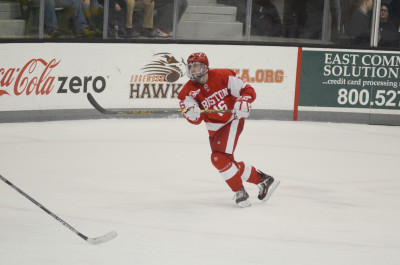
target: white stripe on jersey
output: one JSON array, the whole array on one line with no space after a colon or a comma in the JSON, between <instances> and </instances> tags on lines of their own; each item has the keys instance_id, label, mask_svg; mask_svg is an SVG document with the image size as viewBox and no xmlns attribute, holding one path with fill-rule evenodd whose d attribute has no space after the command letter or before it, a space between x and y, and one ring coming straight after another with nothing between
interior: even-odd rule
<instances>
[{"instance_id":1,"label":"white stripe on jersey","mask_svg":"<svg viewBox=\"0 0 400 265\"><path fill-rule=\"evenodd\" d=\"M225 153L232 154L233 152L235 140L237 134L238 124L239 126L239 121L240 120L236 119L232 121L229 132L227 144L226 148Z\"/></svg>"},{"instance_id":2,"label":"white stripe on jersey","mask_svg":"<svg viewBox=\"0 0 400 265\"><path fill-rule=\"evenodd\" d=\"M220 172L221 175L225 181L226 181L232 178L238 171L238 169L235 164L232 163L232 166L230 168L223 172Z\"/></svg>"},{"instance_id":3,"label":"white stripe on jersey","mask_svg":"<svg viewBox=\"0 0 400 265\"><path fill-rule=\"evenodd\" d=\"M228 89L230 89L232 95L236 97L240 97L241 88L242 89L248 84L241 79L240 79L238 75L235 76L229 76L228 83Z\"/></svg>"}]
</instances>

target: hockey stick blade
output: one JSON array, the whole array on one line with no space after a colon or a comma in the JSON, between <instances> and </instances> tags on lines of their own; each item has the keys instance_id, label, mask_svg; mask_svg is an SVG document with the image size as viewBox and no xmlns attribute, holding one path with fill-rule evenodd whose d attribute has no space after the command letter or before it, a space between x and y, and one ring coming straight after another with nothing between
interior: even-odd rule
<instances>
[{"instance_id":1,"label":"hockey stick blade","mask_svg":"<svg viewBox=\"0 0 400 265\"><path fill-rule=\"evenodd\" d=\"M100 106L90 93L88 93L87 96L88 100L95 109L99 111L99 112L104 114L105 110L105 109Z\"/></svg>"},{"instance_id":2,"label":"hockey stick blade","mask_svg":"<svg viewBox=\"0 0 400 265\"><path fill-rule=\"evenodd\" d=\"M155 114L176 113L184 113L188 111L184 110L184 111L180 110L171 111L169 110L157 110L135 109L130 110L120 109L111 109L113 110L104 109L94 98L90 93L87 93L87 96L88 100L94 108L98 111L103 114L122 115L148 115ZM215 110L201 110L201 113L234 113L234 110L217 110L213 109Z\"/></svg>"},{"instance_id":3,"label":"hockey stick blade","mask_svg":"<svg viewBox=\"0 0 400 265\"><path fill-rule=\"evenodd\" d=\"M95 238L87 238L87 242L93 245L95 245L103 243L110 241L118 236L116 231L112 231L108 233L99 237Z\"/></svg>"},{"instance_id":4,"label":"hockey stick blade","mask_svg":"<svg viewBox=\"0 0 400 265\"><path fill-rule=\"evenodd\" d=\"M113 239L117 236L117 234L114 230L102 236L95 238L90 238L84 235L78 231L62 219L56 215L51 211L38 202L30 196L13 184L8 180L1 175L0 174L0 179L3 181L19 193L29 200L34 204L51 216L71 231L83 239L87 242L91 244L98 244L107 242Z\"/></svg>"}]
</instances>

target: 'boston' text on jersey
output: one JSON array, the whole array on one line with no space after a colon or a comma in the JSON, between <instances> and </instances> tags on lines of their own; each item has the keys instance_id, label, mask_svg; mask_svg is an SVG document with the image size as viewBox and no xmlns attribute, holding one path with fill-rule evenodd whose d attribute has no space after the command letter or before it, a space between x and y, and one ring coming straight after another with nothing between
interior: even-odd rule
<instances>
[{"instance_id":1,"label":"'boston' text on jersey","mask_svg":"<svg viewBox=\"0 0 400 265\"><path fill-rule=\"evenodd\" d=\"M204 108L205 109L209 109L210 107L215 105L228 95L228 88L224 88L224 89L218 91L214 93L210 96L204 99L201 103Z\"/></svg>"}]
</instances>

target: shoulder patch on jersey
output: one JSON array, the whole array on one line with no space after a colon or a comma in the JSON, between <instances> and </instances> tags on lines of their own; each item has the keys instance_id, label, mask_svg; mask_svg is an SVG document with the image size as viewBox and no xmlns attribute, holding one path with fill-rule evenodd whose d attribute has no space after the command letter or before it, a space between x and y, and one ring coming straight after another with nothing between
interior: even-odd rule
<instances>
[{"instance_id":1,"label":"shoulder patch on jersey","mask_svg":"<svg viewBox=\"0 0 400 265\"><path fill-rule=\"evenodd\" d=\"M194 98L200 93L200 89L197 90L189 92L189 96L193 98Z\"/></svg>"}]
</instances>

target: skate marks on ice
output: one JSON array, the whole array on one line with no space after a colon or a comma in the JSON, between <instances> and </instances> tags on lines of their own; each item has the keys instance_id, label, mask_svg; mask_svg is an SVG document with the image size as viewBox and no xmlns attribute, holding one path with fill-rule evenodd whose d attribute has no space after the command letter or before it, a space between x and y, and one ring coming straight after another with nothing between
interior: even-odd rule
<instances>
[{"instance_id":1,"label":"skate marks on ice","mask_svg":"<svg viewBox=\"0 0 400 265\"><path fill-rule=\"evenodd\" d=\"M400 153L399 128L395 127L275 121L247 121L236 152L236 159L248 161L282 181L266 204L257 199L258 189L255 185L245 184L253 206L239 210L232 200L232 194L211 164L207 131L199 126L190 126L182 119L166 119L138 120L108 119L92 121L73 121L15 124L0 124L0 167L4 175L12 175L15 182L51 209L62 209L62 217L89 234L100 234L111 227L119 232L118 238L106 244L93 248L75 239L74 235L43 214L36 211L5 185L0 185L1 208L0 215L0 261L8 265L31 264L35 265L96 263L100 265L117 264L265 264L266 256L271 264L322 264L327 265L380 264L399 265L400 214L392 209L400 209L399 195L398 160ZM84 213L89 213L91 218L80 218Z\"/></svg>"}]
</instances>

